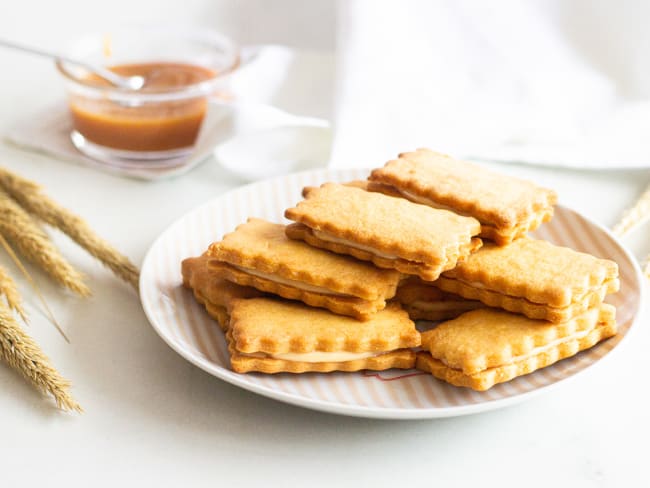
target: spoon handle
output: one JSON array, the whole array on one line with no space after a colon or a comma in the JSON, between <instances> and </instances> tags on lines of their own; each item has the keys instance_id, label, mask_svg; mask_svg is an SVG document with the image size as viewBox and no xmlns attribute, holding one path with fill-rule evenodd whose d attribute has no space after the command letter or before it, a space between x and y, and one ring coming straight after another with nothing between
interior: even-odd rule
<instances>
[{"instance_id":1,"label":"spoon handle","mask_svg":"<svg viewBox=\"0 0 650 488\"><path fill-rule=\"evenodd\" d=\"M108 69L78 60L70 58L64 55L39 48L36 48L0 38L0 47L5 47L52 59L79 66L92 73L96 74L113 85L118 87L136 90L141 89L145 82L144 77L140 76L123 77L115 73Z\"/></svg>"},{"instance_id":2,"label":"spoon handle","mask_svg":"<svg viewBox=\"0 0 650 488\"><path fill-rule=\"evenodd\" d=\"M25 52L53 59L67 62L81 66L92 71L92 68L84 63L76 60L72 60L58 53L45 50L40 48L36 48L4 39L0 38L0 46Z\"/></svg>"}]
</instances>

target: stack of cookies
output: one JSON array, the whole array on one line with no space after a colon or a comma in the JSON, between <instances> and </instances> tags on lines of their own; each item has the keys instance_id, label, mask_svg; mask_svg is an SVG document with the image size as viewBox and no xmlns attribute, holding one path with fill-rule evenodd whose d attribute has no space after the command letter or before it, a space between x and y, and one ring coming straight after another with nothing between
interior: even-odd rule
<instances>
[{"instance_id":1,"label":"stack of cookies","mask_svg":"<svg viewBox=\"0 0 650 488\"><path fill-rule=\"evenodd\" d=\"M404 154L371 173L367 181L344 184L329 183L303 189L303 200L284 214L292 223L288 226L252 218L210 246L202 256L182 261L183 282L226 332L233 371L271 373L376 370L416 367L452 384L482 390L573 355L616 333L615 309L602 303L606 294L618 291L618 268L616 263L528 237L527 233L552 218L556 197L555 192L426 149ZM428 320L429 330L419 333L413 320Z\"/></svg>"},{"instance_id":2,"label":"stack of cookies","mask_svg":"<svg viewBox=\"0 0 650 488\"><path fill-rule=\"evenodd\" d=\"M402 275L396 270L379 268L367 262L319 249L287 237L285 225L251 218L221 240L211 245L203 257L184 259L182 266L184 282L226 331L233 371L242 372L304 372L355 371L367 369L413 368L417 356L412 348L420 345L420 334L406 312L396 303L386 304L395 294Z\"/></svg>"}]
</instances>

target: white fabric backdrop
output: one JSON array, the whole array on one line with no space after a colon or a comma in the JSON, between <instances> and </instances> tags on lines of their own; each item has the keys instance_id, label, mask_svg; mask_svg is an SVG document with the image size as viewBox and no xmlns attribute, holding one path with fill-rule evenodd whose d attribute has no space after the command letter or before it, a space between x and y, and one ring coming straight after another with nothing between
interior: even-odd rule
<instances>
[{"instance_id":1,"label":"white fabric backdrop","mask_svg":"<svg viewBox=\"0 0 650 488\"><path fill-rule=\"evenodd\" d=\"M334 167L375 165L400 151L427 145L459 156L588 167L650 167L650 66L650 32L644 24L650 16L650 3L639 0L612 1L558 0L480 2L469 0L408 0L404 1L346 0L339 3L337 86L335 120L335 144L332 163Z\"/></svg>"}]
</instances>

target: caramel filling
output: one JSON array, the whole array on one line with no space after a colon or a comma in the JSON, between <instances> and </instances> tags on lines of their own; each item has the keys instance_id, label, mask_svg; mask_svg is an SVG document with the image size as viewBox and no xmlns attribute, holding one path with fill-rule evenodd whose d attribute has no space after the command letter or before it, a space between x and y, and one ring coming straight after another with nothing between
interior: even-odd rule
<instances>
[{"instance_id":1,"label":"caramel filling","mask_svg":"<svg viewBox=\"0 0 650 488\"><path fill-rule=\"evenodd\" d=\"M437 203L430 199L416 195L410 192L402 190L396 188L397 191L402 194L405 198L416 203L422 204L438 209L451 211L459 215L467 217L476 217L467 213L459 211L460 210L441 204ZM480 224L485 227L496 228L494 224L479 219Z\"/></svg>"},{"instance_id":2,"label":"caramel filling","mask_svg":"<svg viewBox=\"0 0 650 488\"><path fill-rule=\"evenodd\" d=\"M335 292L326 288L313 285L294 280L287 279L268 273L266 273L251 269L233 265L231 265L235 268L248 274L280 284L293 287L301 290L316 293L334 296L349 297L353 295L351 295Z\"/></svg>"},{"instance_id":3,"label":"caramel filling","mask_svg":"<svg viewBox=\"0 0 650 488\"><path fill-rule=\"evenodd\" d=\"M567 308L574 304L579 303L591 293L597 293L604 285L608 290L612 289L612 284L616 279L607 279L599 285L589 288L581 295L573 297L571 304L561 307L557 307L542 303L534 302L523 296L519 296L509 295L499 291L489 288L482 283L471 281L466 281L456 278L447 278L456 281L472 288L485 290L489 292L516 299L520 299L532 304L544 306L554 309L562 310Z\"/></svg>"},{"instance_id":4,"label":"caramel filling","mask_svg":"<svg viewBox=\"0 0 650 488\"><path fill-rule=\"evenodd\" d=\"M310 363L333 362L344 362L374 357L385 353L382 352L366 352L356 353L341 351L343 352L320 352L319 351L306 353L278 353L274 354L262 353L239 353L243 356L249 357L278 359L293 362L306 362Z\"/></svg>"},{"instance_id":5,"label":"caramel filling","mask_svg":"<svg viewBox=\"0 0 650 488\"><path fill-rule=\"evenodd\" d=\"M469 214L463 213L453 208L436 202L430 199L416 195L410 192L396 188L395 189L409 200L414 202L432 207L437 209L451 211L457 214L464 216L470 216Z\"/></svg>"},{"instance_id":6,"label":"caramel filling","mask_svg":"<svg viewBox=\"0 0 650 488\"><path fill-rule=\"evenodd\" d=\"M330 234L318 230L312 229L314 236L322 240L335 243L340 244L357 249L361 250L386 259L390 259L395 260L399 259L399 256L391 254L383 253L372 248L361 244L344 239L333 236Z\"/></svg>"}]
</instances>

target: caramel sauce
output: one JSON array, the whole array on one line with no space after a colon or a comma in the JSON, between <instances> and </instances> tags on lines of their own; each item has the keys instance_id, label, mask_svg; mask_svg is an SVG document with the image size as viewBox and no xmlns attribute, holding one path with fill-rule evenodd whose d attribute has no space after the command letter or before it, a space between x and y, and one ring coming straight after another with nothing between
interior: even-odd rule
<instances>
[{"instance_id":1,"label":"caramel sauce","mask_svg":"<svg viewBox=\"0 0 650 488\"><path fill-rule=\"evenodd\" d=\"M92 143L112 148L133 151L162 151L189 147L194 144L206 112L207 102L205 97L171 101L149 102L134 107L105 99L93 99L77 95L70 98L70 107L74 128ZM156 93L187 86L211 79L216 76L216 72L202 66L178 63L144 63L113 66L111 70L124 76L139 75L144 76L146 80L145 86L138 92L145 93ZM87 82L97 85L106 85L108 83L96 77L89 77Z\"/></svg>"}]
</instances>

